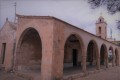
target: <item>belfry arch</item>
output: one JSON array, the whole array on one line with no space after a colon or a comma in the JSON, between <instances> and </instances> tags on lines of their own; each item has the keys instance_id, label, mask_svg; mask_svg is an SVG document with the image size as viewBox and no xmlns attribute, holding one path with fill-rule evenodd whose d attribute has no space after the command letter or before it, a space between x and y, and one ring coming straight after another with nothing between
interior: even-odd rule
<instances>
[{"instance_id":1,"label":"belfry arch","mask_svg":"<svg viewBox=\"0 0 120 80\"><path fill-rule=\"evenodd\" d=\"M39 71L39 72L41 71L41 67L42 53L42 45L40 36L38 32L33 28L27 28L27 29L23 31L22 35L20 36L17 46L16 57L15 68L16 66L17 70L28 71Z\"/></svg>"},{"instance_id":2,"label":"belfry arch","mask_svg":"<svg viewBox=\"0 0 120 80\"><path fill-rule=\"evenodd\" d=\"M107 48L105 44L103 44L101 45L100 54L100 66L102 67L106 67L104 68L108 67L108 61L107 52Z\"/></svg>"},{"instance_id":3,"label":"belfry arch","mask_svg":"<svg viewBox=\"0 0 120 80\"><path fill-rule=\"evenodd\" d=\"M68 75L71 74L72 74L80 72L82 69L82 62L83 64L82 60L82 56L84 48L82 41L79 37L79 36L75 34L71 34L67 39L64 46L64 57L63 68L63 72L66 76L66 72ZM69 74L68 73L69 71Z\"/></svg>"},{"instance_id":4,"label":"belfry arch","mask_svg":"<svg viewBox=\"0 0 120 80\"><path fill-rule=\"evenodd\" d=\"M115 66L119 66L119 56L118 51L119 50L115 49Z\"/></svg>"},{"instance_id":5,"label":"belfry arch","mask_svg":"<svg viewBox=\"0 0 120 80\"><path fill-rule=\"evenodd\" d=\"M87 69L93 70L91 69L95 70L93 69L98 69L99 65L98 64L98 59L99 55L98 52L98 48L97 43L93 40L92 40L88 43L87 50L87 59L86 57L87 65L86 63Z\"/></svg>"}]
</instances>

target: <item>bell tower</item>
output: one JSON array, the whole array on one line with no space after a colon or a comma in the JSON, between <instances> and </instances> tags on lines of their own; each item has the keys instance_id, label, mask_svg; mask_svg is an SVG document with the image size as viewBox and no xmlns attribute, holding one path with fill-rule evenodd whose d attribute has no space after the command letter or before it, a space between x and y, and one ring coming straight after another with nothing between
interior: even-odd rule
<instances>
[{"instance_id":1,"label":"bell tower","mask_svg":"<svg viewBox=\"0 0 120 80\"><path fill-rule=\"evenodd\" d=\"M101 15L98 19L98 21L96 23L96 35L101 38L106 39L107 39L107 23L105 22L103 17Z\"/></svg>"}]
</instances>

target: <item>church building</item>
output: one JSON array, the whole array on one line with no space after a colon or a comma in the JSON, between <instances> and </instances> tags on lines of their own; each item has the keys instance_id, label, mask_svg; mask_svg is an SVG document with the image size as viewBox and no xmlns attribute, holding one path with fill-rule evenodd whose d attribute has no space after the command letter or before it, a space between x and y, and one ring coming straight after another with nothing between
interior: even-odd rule
<instances>
[{"instance_id":1,"label":"church building","mask_svg":"<svg viewBox=\"0 0 120 80\"><path fill-rule=\"evenodd\" d=\"M101 16L99 17L97 22L95 23L96 25L96 35L90 33L71 24L52 16L35 16L21 15L17 15L18 19L16 24L12 22L7 19L0 31L0 69L5 69L3 70L15 72L16 75L21 75L28 78L28 77L32 80L69 80L75 78L75 73L77 77L85 75L91 71L95 72L98 71L111 68L112 67L119 67L120 65L120 47L114 43L110 41L107 40L107 24L103 17Z\"/></svg>"}]
</instances>

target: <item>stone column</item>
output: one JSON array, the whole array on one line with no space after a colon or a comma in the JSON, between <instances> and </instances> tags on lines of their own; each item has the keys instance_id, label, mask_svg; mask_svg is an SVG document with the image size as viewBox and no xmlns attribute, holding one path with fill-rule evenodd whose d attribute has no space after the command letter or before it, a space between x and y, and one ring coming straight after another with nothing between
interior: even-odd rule
<instances>
[{"instance_id":1,"label":"stone column","mask_svg":"<svg viewBox=\"0 0 120 80\"><path fill-rule=\"evenodd\" d=\"M82 70L85 74L86 72L86 56L83 56L82 61Z\"/></svg>"},{"instance_id":2,"label":"stone column","mask_svg":"<svg viewBox=\"0 0 120 80\"><path fill-rule=\"evenodd\" d=\"M100 57L98 57L97 62L97 70L101 69L100 68Z\"/></svg>"},{"instance_id":3,"label":"stone column","mask_svg":"<svg viewBox=\"0 0 120 80\"><path fill-rule=\"evenodd\" d=\"M117 54L116 59L117 63L116 61L116 66L119 66L119 56Z\"/></svg>"},{"instance_id":4,"label":"stone column","mask_svg":"<svg viewBox=\"0 0 120 80\"><path fill-rule=\"evenodd\" d=\"M52 80L60 80L63 76L63 68L64 64L63 66L64 62L64 47L66 40L65 41L64 27L60 26L62 25L58 23L60 22L56 22L56 26L55 24L53 31L54 29L53 36L54 36L53 39L53 50L52 63L53 61L52 70Z\"/></svg>"},{"instance_id":5,"label":"stone column","mask_svg":"<svg viewBox=\"0 0 120 80\"><path fill-rule=\"evenodd\" d=\"M54 50L53 55L53 63L52 68L53 76L52 80L58 80L62 79L63 75L63 71L64 61L64 48L63 44L61 40L55 40L54 43L54 47L53 52Z\"/></svg>"},{"instance_id":6,"label":"stone column","mask_svg":"<svg viewBox=\"0 0 120 80\"><path fill-rule=\"evenodd\" d=\"M108 61L108 57L107 56L105 57L106 61L106 68L109 68Z\"/></svg>"},{"instance_id":7,"label":"stone column","mask_svg":"<svg viewBox=\"0 0 120 80\"><path fill-rule=\"evenodd\" d=\"M115 65L115 55L113 54L112 66L114 67Z\"/></svg>"},{"instance_id":8,"label":"stone column","mask_svg":"<svg viewBox=\"0 0 120 80\"><path fill-rule=\"evenodd\" d=\"M45 28L41 31L41 35L42 49L42 53L41 68L41 80L53 80L54 74L53 68L54 62L54 39L53 30L53 26L52 25L49 27L44 26L46 27L42 27Z\"/></svg>"},{"instance_id":9,"label":"stone column","mask_svg":"<svg viewBox=\"0 0 120 80\"><path fill-rule=\"evenodd\" d=\"M47 37L46 37L42 43L42 55L41 68L41 80L53 80L53 73L52 69L53 61L53 42L51 38ZM49 41L48 42L48 40L49 40Z\"/></svg>"}]
</instances>

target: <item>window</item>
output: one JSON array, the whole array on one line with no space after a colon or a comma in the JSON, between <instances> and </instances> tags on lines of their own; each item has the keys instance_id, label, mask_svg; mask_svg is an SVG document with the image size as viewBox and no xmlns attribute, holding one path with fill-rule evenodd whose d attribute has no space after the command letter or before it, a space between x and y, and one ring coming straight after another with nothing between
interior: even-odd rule
<instances>
[{"instance_id":1,"label":"window","mask_svg":"<svg viewBox=\"0 0 120 80\"><path fill-rule=\"evenodd\" d=\"M2 43L2 52L1 50L2 56L2 64L4 64L5 56L6 47L6 43Z\"/></svg>"},{"instance_id":2,"label":"window","mask_svg":"<svg viewBox=\"0 0 120 80\"><path fill-rule=\"evenodd\" d=\"M101 18L100 21L101 23Z\"/></svg>"},{"instance_id":3,"label":"window","mask_svg":"<svg viewBox=\"0 0 120 80\"><path fill-rule=\"evenodd\" d=\"M101 34L101 27L99 27L99 34Z\"/></svg>"}]
</instances>

